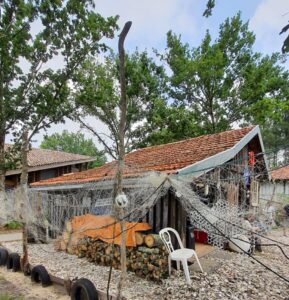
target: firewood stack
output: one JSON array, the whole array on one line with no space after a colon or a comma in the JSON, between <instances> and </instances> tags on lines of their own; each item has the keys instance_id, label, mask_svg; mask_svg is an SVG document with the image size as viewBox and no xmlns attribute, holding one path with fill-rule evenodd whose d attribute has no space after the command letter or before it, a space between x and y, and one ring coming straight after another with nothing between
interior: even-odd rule
<instances>
[{"instance_id":1,"label":"firewood stack","mask_svg":"<svg viewBox=\"0 0 289 300\"><path fill-rule=\"evenodd\" d=\"M141 277L150 280L159 281L164 278L167 278L168 274L168 255L164 246L159 236L154 234L144 235L137 233L136 235L137 247L127 247L127 269L132 272ZM102 241L86 237L79 241L76 247L71 252L79 257L86 257L90 262L109 267L112 260L112 266L116 269L120 269L120 246L109 244Z\"/></svg>"}]
</instances>

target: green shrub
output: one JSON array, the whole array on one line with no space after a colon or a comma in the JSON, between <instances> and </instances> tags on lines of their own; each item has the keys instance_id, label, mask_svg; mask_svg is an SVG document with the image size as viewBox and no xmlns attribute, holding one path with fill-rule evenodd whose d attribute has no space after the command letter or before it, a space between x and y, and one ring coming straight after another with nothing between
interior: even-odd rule
<instances>
[{"instance_id":1,"label":"green shrub","mask_svg":"<svg viewBox=\"0 0 289 300\"><path fill-rule=\"evenodd\" d=\"M22 228L22 224L20 222L13 220L12 221L6 224L5 227L5 228L10 229L17 229Z\"/></svg>"}]
</instances>

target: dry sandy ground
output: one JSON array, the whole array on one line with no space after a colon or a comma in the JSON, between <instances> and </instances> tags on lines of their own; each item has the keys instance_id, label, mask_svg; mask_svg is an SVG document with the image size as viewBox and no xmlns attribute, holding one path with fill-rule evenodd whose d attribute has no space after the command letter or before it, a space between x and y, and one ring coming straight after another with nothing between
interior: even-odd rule
<instances>
[{"instance_id":1,"label":"dry sandy ground","mask_svg":"<svg viewBox=\"0 0 289 300\"><path fill-rule=\"evenodd\" d=\"M0 267L0 295L9 295L16 299L38 300L66 300L70 299L66 292L62 287L55 285L44 288L39 284L32 283L30 277L23 276L23 273L17 272L8 271L5 267Z\"/></svg>"}]
</instances>

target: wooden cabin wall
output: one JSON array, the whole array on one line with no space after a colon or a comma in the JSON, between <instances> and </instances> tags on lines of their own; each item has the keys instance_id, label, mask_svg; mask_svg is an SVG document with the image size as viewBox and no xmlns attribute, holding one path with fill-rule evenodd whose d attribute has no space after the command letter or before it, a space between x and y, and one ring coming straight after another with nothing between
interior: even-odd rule
<instances>
[{"instance_id":1,"label":"wooden cabin wall","mask_svg":"<svg viewBox=\"0 0 289 300\"><path fill-rule=\"evenodd\" d=\"M166 227L171 227L177 230L185 247L186 241L187 217L187 213L183 208L181 204L172 191L169 190L167 194L159 199L155 205L151 208L142 221L149 223L152 228L153 232L158 233L162 229Z\"/></svg>"}]
</instances>

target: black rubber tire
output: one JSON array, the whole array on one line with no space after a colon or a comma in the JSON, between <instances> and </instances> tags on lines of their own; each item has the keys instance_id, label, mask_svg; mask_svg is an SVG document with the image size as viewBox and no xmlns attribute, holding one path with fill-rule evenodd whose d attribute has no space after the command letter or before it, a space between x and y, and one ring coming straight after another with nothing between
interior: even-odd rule
<instances>
[{"instance_id":1,"label":"black rubber tire","mask_svg":"<svg viewBox=\"0 0 289 300\"><path fill-rule=\"evenodd\" d=\"M47 286L51 285L51 280L49 275L46 269L43 265L38 265L34 267L33 267L31 271L31 278L32 282L41 283L43 287L47 287Z\"/></svg>"},{"instance_id":2,"label":"black rubber tire","mask_svg":"<svg viewBox=\"0 0 289 300\"><path fill-rule=\"evenodd\" d=\"M14 272L20 271L21 267L20 266L20 256L16 253L10 253L8 257L6 265L7 267L7 269L12 269L13 273Z\"/></svg>"},{"instance_id":3,"label":"black rubber tire","mask_svg":"<svg viewBox=\"0 0 289 300\"><path fill-rule=\"evenodd\" d=\"M3 248L1 248L0 251L0 266L6 265L9 254L7 250Z\"/></svg>"},{"instance_id":4,"label":"black rubber tire","mask_svg":"<svg viewBox=\"0 0 289 300\"><path fill-rule=\"evenodd\" d=\"M82 279L79 279L73 283L70 295L71 296L71 300L98 300L98 294L94 285L91 281L85 278L80 278Z\"/></svg>"}]
</instances>

